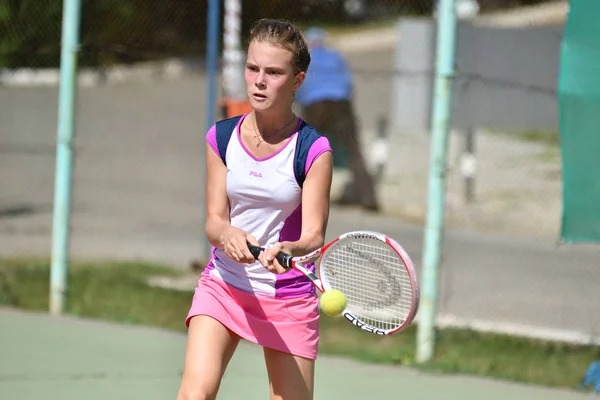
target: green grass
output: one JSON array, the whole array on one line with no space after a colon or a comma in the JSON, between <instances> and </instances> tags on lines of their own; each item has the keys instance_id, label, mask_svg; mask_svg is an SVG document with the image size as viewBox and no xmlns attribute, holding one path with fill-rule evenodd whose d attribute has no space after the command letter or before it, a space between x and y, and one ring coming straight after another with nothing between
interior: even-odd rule
<instances>
[{"instance_id":1,"label":"green grass","mask_svg":"<svg viewBox=\"0 0 600 400\"><path fill-rule=\"evenodd\" d=\"M560 137L558 132L552 131L544 131L530 130L516 133L516 137L524 141L540 143L548 145L554 147L558 147L560 144Z\"/></svg>"},{"instance_id":2,"label":"green grass","mask_svg":"<svg viewBox=\"0 0 600 400\"><path fill-rule=\"evenodd\" d=\"M550 131L530 130L514 132L501 132L490 130L489 132L495 135L498 135L507 138L513 138L523 142L536 143L542 145L543 149L535 156L538 161L543 162L560 162L561 149L560 134L556 131Z\"/></svg>"},{"instance_id":3,"label":"green grass","mask_svg":"<svg viewBox=\"0 0 600 400\"><path fill-rule=\"evenodd\" d=\"M435 359L427 364L415 365L415 354L416 330L414 326L402 333L387 338L366 334L342 320L323 317L321 321L320 353L340 355L363 361L410 366L430 371L476 375L554 387L572 388L578 384L590 362L600 357L600 347L572 345L457 329L443 329L438 332ZM192 290L186 291L154 287L147 283L149 278L157 276L178 276L184 274L167 267L142 263L122 263L88 264L73 264L69 273L68 314L129 324L141 324L185 332L184 322L192 297ZM47 260L0 260L0 304L28 310L44 311L48 309L49 269Z\"/></svg>"},{"instance_id":4,"label":"green grass","mask_svg":"<svg viewBox=\"0 0 600 400\"><path fill-rule=\"evenodd\" d=\"M550 147L559 149L560 145L560 137L558 131L527 130L523 131L507 132L498 131L491 129L487 131L490 132L489 133L509 138L514 138L526 142L537 143L549 146Z\"/></svg>"}]
</instances>

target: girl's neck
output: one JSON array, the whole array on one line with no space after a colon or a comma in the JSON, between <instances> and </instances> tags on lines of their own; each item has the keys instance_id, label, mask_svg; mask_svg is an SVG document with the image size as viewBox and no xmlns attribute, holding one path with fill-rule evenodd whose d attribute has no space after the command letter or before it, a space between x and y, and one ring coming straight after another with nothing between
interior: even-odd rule
<instances>
[{"instance_id":1,"label":"girl's neck","mask_svg":"<svg viewBox=\"0 0 600 400\"><path fill-rule=\"evenodd\" d=\"M278 135L290 131L292 125L296 118L295 113L290 109L288 112L275 114L276 113L266 113L264 112L260 113L255 111L253 112L255 127L262 136Z\"/></svg>"}]
</instances>

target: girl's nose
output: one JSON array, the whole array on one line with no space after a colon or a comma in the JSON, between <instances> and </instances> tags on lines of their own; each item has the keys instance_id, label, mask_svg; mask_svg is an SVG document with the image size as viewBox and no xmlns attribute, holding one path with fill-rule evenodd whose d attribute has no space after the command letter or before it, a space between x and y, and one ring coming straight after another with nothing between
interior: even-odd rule
<instances>
[{"instance_id":1,"label":"girl's nose","mask_svg":"<svg viewBox=\"0 0 600 400\"><path fill-rule=\"evenodd\" d=\"M256 77L255 84L258 88L264 88L265 84L265 75L262 71L258 73Z\"/></svg>"}]
</instances>

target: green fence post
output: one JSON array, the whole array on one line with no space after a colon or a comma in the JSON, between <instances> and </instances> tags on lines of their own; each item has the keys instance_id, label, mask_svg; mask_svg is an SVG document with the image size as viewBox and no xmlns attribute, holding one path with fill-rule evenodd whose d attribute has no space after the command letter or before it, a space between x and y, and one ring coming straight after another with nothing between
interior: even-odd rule
<instances>
[{"instance_id":1,"label":"green fence post","mask_svg":"<svg viewBox=\"0 0 600 400\"><path fill-rule=\"evenodd\" d=\"M452 94L455 54L456 30L456 23L455 0L440 0L437 30L435 83L432 116L432 129L428 189L428 206L424 239L422 282L422 292L419 319L418 317L416 362L424 362L430 360L434 355L436 310L438 295L439 281L438 272L441 259L442 240L444 221L447 147L452 109Z\"/></svg>"},{"instance_id":2,"label":"green fence post","mask_svg":"<svg viewBox=\"0 0 600 400\"><path fill-rule=\"evenodd\" d=\"M53 219L50 294L50 314L62 314L66 302L69 246L71 194L72 185L73 143L75 119L75 110L77 83L77 67L80 15L81 4L80 0L65 0L63 7L62 34L59 98L55 184Z\"/></svg>"}]
</instances>

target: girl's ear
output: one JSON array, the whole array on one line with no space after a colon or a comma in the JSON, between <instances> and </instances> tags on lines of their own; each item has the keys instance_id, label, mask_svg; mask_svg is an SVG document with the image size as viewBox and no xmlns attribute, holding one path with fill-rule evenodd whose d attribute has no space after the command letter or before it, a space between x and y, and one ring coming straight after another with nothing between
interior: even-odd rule
<instances>
[{"instance_id":1,"label":"girl's ear","mask_svg":"<svg viewBox=\"0 0 600 400\"><path fill-rule=\"evenodd\" d=\"M299 72L295 77L295 79L293 89L295 91L301 86L305 79L306 75L306 73L304 72Z\"/></svg>"}]
</instances>

